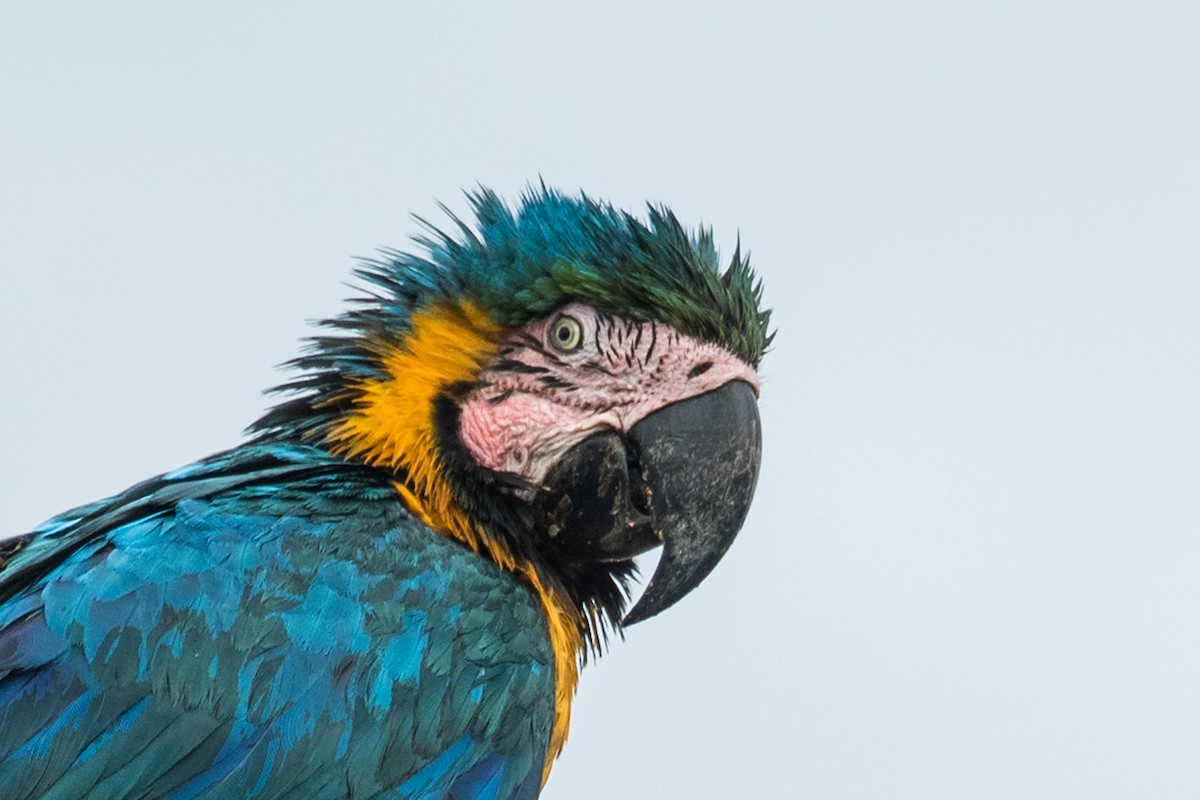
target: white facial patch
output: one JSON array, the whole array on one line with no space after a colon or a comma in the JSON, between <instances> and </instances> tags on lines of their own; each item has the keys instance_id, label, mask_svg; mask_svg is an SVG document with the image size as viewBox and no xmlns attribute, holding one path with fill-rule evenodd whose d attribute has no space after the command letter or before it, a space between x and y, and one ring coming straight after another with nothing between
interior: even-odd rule
<instances>
[{"instance_id":1,"label":"white facial patch","mask_svg":"<svg viewBox=\"0 0 1200 800\"><path fill-rule=\"evenodd\" d=\"M479 465L500 472L514 473L535 484L540 483L553 463L572 447L604 428L624 433L654 411L716 389L733 380L743 380L758 393L758 376L753 368L721 346L689 337L662 323L633 321L602 314L586 304L571 303L542 320L511 332L503 339L497 360L482 372L477 383L460 405L460 437ZM578 322L580 334L576 340L573 321L563 322L563 314Z\"/></svg>"}]
</instances>

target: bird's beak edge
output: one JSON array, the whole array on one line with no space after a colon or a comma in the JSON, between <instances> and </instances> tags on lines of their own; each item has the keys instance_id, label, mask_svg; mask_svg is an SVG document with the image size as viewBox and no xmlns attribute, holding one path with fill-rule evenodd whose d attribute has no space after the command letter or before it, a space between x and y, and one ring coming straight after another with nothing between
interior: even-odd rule
<instances>
[{"instance_id":1,"label":"bird's beak edge","mask_svg":"<svg viewBox=\"0 0 1200 800\"><path fill-rule=\"evenodd\" d=\"M664 543L662 557L641 598L622 619L625 626L643 621L673 605L703 581L722 558L744 523L755 489L761 458L761 425L754 388L742 381L733 381L715 390L660 409L634 426L628 435L643 485L650 487L650 514L655 535Z\"/></svg>"},{"instance_id":2,"label":"bird's beak edge","mask_svg":"<svg viewBox=\"0 0 1200 800\"><path fill-rule=\"evenodd\" d=\"M570 563L624 561L661 545L664 553L641 598L621 621L626 625L649 619L680 600L705 579L729 548L744 522L755 488L761 456L761 431L755 388L736 379L712 391L670 404L646 416L626 433L610 430L598 432L569 450L549 472L536 501L538 519L557 555Z\"/></svg>"}]
</instances>

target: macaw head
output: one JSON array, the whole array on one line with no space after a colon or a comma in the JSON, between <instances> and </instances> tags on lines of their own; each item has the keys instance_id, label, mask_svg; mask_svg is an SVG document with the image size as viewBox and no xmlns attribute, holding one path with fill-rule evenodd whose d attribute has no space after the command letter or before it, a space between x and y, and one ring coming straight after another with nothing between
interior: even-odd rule
<instances>
[{"instance_id":1,"label":"macaw head","mask_svg":"<svg viewBox=\"0 0 1200 800\"><path fill-rule=\"evenodd\" d=\"M255 424L260 435L310 442L346 458L386 471L412 512L441 534L454 538L529 580L541 594L557 596L566 627L576 626L581 652L600 647L608 630L652 616L681 599L714 568L743 523L756 483L761 451L757 367L770 338L759 286L740 250L722 271L709 230L691 236L668 210L651 207L647 223L586 197L567 197L543 187L526 195L515 212L487 189L468 195L476 218L473 226L454 219L454 233L433 229L416 240L420 253L389 252L357 271L372 292L344 316L323 323L328 334L312 338L308 353L294 362L305 374L280 389L298 393ZM660 545L664 553L639 603L625 613L633 557Z\"/></svg>"}]
</instances>

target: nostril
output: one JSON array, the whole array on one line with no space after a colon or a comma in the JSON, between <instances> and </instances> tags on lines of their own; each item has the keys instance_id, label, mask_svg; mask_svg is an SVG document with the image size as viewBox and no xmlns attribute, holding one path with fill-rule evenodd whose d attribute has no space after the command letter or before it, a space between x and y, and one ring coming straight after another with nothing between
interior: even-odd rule
<instances>
[{"instance_id":1,"label":"nostril","mask_svg":"<svg viewBox=\"0 0 1200 800\"><path fill-rule=\"evenodd\" d=\"M714 366L714 362L710 361L706 361L695 366L688 372L687 377L689 380L700 376L707 372Z\"/></svg>"}]
</instances>

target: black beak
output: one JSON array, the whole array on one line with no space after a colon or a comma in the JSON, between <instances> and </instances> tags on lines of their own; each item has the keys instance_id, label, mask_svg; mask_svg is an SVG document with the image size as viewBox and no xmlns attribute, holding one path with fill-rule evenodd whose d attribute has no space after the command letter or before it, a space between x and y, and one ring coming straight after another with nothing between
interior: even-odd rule
<instances>
[{"instance_id":1,"label":"black beak","mask_svg":"<svg viewBox=\"0 0 1200 800\"><path fill-rule=\"evenodd\" d=\"M624 436L614 431L595 435L570 450L548 474L537 505L554 547L571 561L616 561L631 558L662 543L665 551L639 602L623 617L624 625L644 621L674 604L706 578L731 545L743 523L753 495L761 457L761 429L755 393L748 384L736 380L716 390L663 408L642 420Z\"/></svg>"},{"instance_id":2,"label":"black beak","mask_svg":"<svg viewBox=\"0 0 1200 800\"><path fill-rule=\"evenodd\" d=\"M756 484L761 457L761 428L755 393L748 384L736 380L719 389L657 411L632 428L629 435L646 483L651 489L652 525L664 544L662 557L642 596L622 621L627 625L648 619L677 602L705 579L727 551L746 518Z\"/></svg>"}]
</instances>

